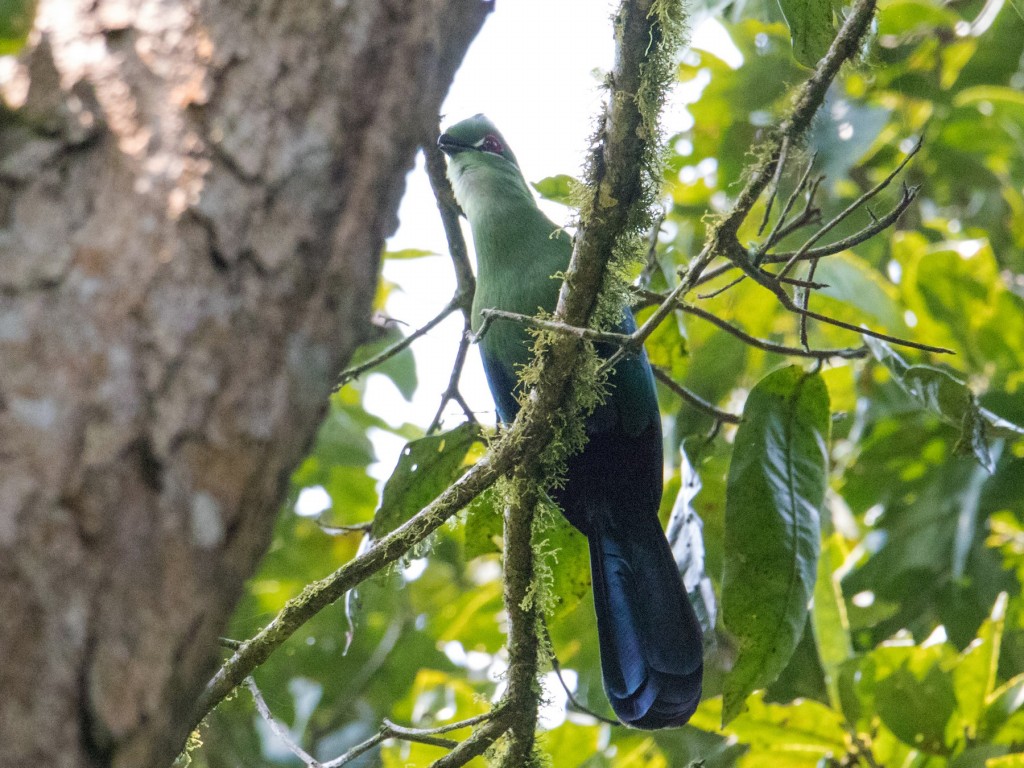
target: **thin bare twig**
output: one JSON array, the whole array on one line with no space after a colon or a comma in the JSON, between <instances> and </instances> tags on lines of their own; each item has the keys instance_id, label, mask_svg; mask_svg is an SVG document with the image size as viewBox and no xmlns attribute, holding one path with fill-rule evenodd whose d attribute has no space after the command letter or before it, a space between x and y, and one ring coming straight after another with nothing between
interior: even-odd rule
<instances>
[{"instance_id":1,"label":"thin bare twig","mask_svg":"<svg viewBox=\"0 0 1024 768\"><path fill-rule=\"evenodd\" d=\"M440 428L442 415L448 403L455 401L462 409L468 421L475 422L476 418L460 391L459 384L471 341L472 307L476 286L476 282L468 256L468 252L459 221L460 210L447 177L445 161L433 138L441 132L438 124L422 146L425 155L427 173L443 225L458 285L453 301L457 301L464 318L464 328L448 385L443 393L435 416L427 430L428 435Z\"/></svg>"},{"instance_id":2,"label":"thin bare twig","mask_svg":"<svg viewBox=\"0 0 1024 768\"><path fill-rule=\"evenodd\" d=\"M813 164L817 156L813 153L800 179L797 186L789 196L775 225L762 247L758 249L758 253L761 257L790 230L786 229L788 216L797 199L807 186ZM817 188L816 182L809 192L807 202L801 215L797 217L796 221L806 220L813 209L813 195ZM755 256L754 260L758 265L761 259Z\"/></svg>"},{"instance_id":3,"label":"thin bare twig","mask_svg":"<svg viewBox=\"0 0 1024 768\"><path fill-rule=\"evenodd\" d=\"M805 203L800 213L784 225L779 228L775 241L777 243L794 232L806 226L820 222L821 210L814 203L816 195L821 183L825 180L826 176L819 176L811 180L805 196Z\"/></svg>"},{"instance_id":4,"label":"thin bare twig","mask_svg":"<svg viewBox=\"0 0 1024 768\"><path fill-rule=\"evenodd\" d=\"M698 299L705 300L714 298L734 287L747 278L742 274L719 288L707 293L702 294L698 294Z\"/></svg>"},{"instance_id":5,"label":"thin bare twig","mask_svg":"<svg viewBox=\"0 0 1024 768\"><path fill-rule=\"evenodd\" d=\"M812 350L787 346L753 336L712 313L699 307L677 300L673 304L684 313L693 315L713 324L751 346L765 351L789 356L806 357L817 359L828 359L832 358L853 359L864 357L868 351L864 346L859 347ZM660 294L649 292L641 292L641 295L656 298L660 301L664 299Z\"/></svg>"},{"instance_id":6,"label":"thin bare twig","mask_svg":"<svg viewBox=\"0 0 1024 768\"><path fill-rule=\"evenodd\" d=\"M602 715L589 708L578 700L563 678L561 665L555 652L547 623L542 621L540 626L552 668L566 696L571 707L575 710L588 715L599 721L614 726L622 726L621 722L614 718Z\"/></svg>"},{"instance_id":7,"label":"thin bare twig","mask_svg":"<svg viewBox=\"0 0 1024 768\"><path fill-rule=\"evenodd\" d=\"M442 416L448 403L455 401L462 409L468 422L476 423L476 416L461 393L459 386L461 375L467 359L469 346L474 341L468 313L464 323L464 327L448 384L442 395L440 404L427 430L428 436L440 428Z\"/></svg>"},{"instance_id":8,"label":"thin bare twig","mask_svg":"<svg viewBox=\"0 0 1024 768\"><path fill-rule=\"evenodd\" d=\"M443 309L432 319L423 326L360 365L354 366L342 372L339 377L339 387L344 386L364 373L380 365L406 349L448 317L452 312L459 308L459 302L456 296L447 303Z\"/></svg>"},{"instance_id":9,"label":"thin bare twig","mask_svg":"<svg viewBox=\"0 0 1024 768\"><path fill-rule=\"evenodd\" d=\"M669 373L660 367L652 365L652 371L655 377L685 401L696 408L704 411L717 420L728 423L738 424L742 421L741 417L718 408L695 393L676 382Z\"/></svg>"},{"instance_id":10,"label":"thin bare twig","mask_svg":"<svg viewBox=\"0 0 1024 768\"><path fill-rule=\"evenodd\" d=\"M354 760L371 749L389 739L398 739L412 742L416 742L453 750L461 746L460 742L436 737L437 735L476 725L491 718L494 713L489 712L482 715L431 729L417 729L398 725L385 718L376 734L351 748L343 754L323 764L322 768L340 768Z\"/></svg>"},{"instance_id":11,"label":"thin bare twig","mask_svg":"<svg viewBox=\"0 0 1024 768\"><path fill-rule=\"evenodd\" d=\"M281 723L273 716L252 676L246 678L245 683L253 698L258 712L273 732L289 751L293 753L310 768L323 768L323 764L318 761L306 752L293 738L290 730Z\"/></svg>"},{"instance_id":12,"label":"thin bare twig","mask_svg":"<svg viewBox=\"0 0 1024 768\"><path fill-rule=\"evenodd\" d=\"M892 181L906 166L921 148L922 142L920 138L911 150L898 165L880 182L872 188L864 193L812 235L790 258L778 273L779 277L786 275L795 263L819 240L832 229L886 188ZM904 197L911 193L909 188L904 185Z\"/></svg>"},{"instance_id":13,"label":"thin bare twig","mask_svg":"<svg viewBox=\"0 0 1024 768\"><path fill-rule=\"evenodd\" d=\"M758 237L762 234L769 220L774 203L777 196L782 176L788 153L789 143L789 136L783 136L778 158L775 162L775 167L770 186L770 192L766 203L763 217L758 230ZM785 218L786 213L784 210L777 225Z\"/></svg>"},{"instance_id":14,"label":"thin bare twig","mask_svg":"<svg viewBox=\"0 0 1024 768\"><path fill-rule=\"evenodd\" d=\"M773 276L768 274L753 266L747 259L746 252L737 245L737 249L734 253L734 258L746 275L773 293L786 310L830 325L884 340L897 345L940 354L955 354L954 350L921 343L883 333L842 321L801 307L794 302Z\"/></svg>"},{"instance_id":15,"label":"thin bare twig","mask_svg":"<svg viewBox=\"0 0 1024 768\"><path fill-rule=\"evenodd\" d=\"M803 314L800 319L800 337L802 346L809 351L807 314ZM808 273L808 280L812 279L820 261L816 259L811 261ZM810 294L810 289L802 288L803 302L802 306L805 311L808 307Z\"/></svg>"},{"instance_id":16,"label":"thin bare twig","mask_svg":"<svg viewBox=\"0 0 1024 768\"><path fill-rule=\"evenodd\" d=\"M372 530L372 522L359 523L348 525L330 525L319 520L316 521L321 531L328 535L336 536L341 535L361 534L366 535Z\"/></svg>"},{"instance_id":17,"label":"thin bare twig","mask_svg":"<svg viewBox=\"0 0 1024 768\"><path fill-rule=\"evenodd\" d=\"M779 281L785 284L797 286L812 289L822 289L830 287L829 284L816 282L788 277L782 277ZM698 299L704 300L716 297L746 279L746 276L742 274L735 279L724 286L709 293L696 295Z\"/></svg>"},{"instance_id":18,"label":"thin bare twig","mask_svg":"<svg viewBox=\"0 0 1024 768\"><path fill-rule=\"evenodd\" d=\"M811 260L833 255L851 249L870 239L894 224L916 198L917 187L905 189L903 195L894 208L884 215L873 219L870 224L852 235L830 244L816 248L811 248L801 255L797 252L784 252L765 255L761 264L784 263L796 256L798 260ZM739 269L738 265L731 261L703 273L696 284L703 285L734 269ZM782 277L783 282L789 278Z\"/></svg>"},{"instance_id":19,"label":"thin bare twig","mask_svg":"<svg viewBox=\"0 0 1024 768\"><path fill-rule=\"evenodd\" d=\"M637 282L642 286L648 285L653 277L658 267L657 252L658 238L667 215L665 208L660 208L651 228L649 237L647 255L644 268Z\"/></svg>"}]
</instances>

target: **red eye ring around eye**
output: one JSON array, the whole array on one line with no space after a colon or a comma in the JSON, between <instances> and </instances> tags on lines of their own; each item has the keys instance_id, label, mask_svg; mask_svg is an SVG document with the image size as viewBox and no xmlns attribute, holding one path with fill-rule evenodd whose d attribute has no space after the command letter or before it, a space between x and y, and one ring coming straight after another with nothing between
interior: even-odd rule
<instances>
[{"instance_id":1,"label":"red eye ring around eye","mask_svg":"<svg viewBox=\"0 0 1024 768\"><path fill-rule=\"evenodd\" d=\"M501 142L493 135L487 135L484 139L480 146L483 151L495 154L501 154L503 150Z\"/></svg>"}]
</instances>

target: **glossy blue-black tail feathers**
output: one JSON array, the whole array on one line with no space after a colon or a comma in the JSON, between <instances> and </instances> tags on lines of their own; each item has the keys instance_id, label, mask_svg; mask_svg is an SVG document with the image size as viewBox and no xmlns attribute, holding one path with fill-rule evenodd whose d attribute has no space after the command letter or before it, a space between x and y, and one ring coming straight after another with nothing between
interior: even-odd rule
<instances>
[{"instance_id":1,"label":"glossy blue-black tail feathers","mask_svg":"<svg viewBox=\"0 0 1024 768\"><path fill-rule=\"evenodd\" d=\"M667 542L655 518L625 532L593 531L589 537L596 609L605 689L615 713L623 723L637 728L652 729L680 726L688 721L698 706L701 694L703 665L703 639L700 624L686 596Z\"/></svg>"}]
</instances>

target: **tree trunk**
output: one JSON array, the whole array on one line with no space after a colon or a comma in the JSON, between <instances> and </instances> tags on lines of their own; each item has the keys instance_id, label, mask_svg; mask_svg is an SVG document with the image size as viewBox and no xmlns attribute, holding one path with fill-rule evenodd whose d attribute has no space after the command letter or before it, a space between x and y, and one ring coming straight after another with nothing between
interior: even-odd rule
<instances>
[{"instance_id":1,"label":"tree trunk","mask_svg":"<svg viewBox=\"0 0 1024 768\"><path fill-rule=\"evenodd\" d=\"M383 241L396 225L395 213L418 143L430 132L453 73L489 8L479 0L332 0L221 2L210 0L42 0L36 39L3 89L7 107L0 107L0 766L162 766L173 760L186 736L191 704L218 662L217 637L264 549L290 473L311 443L337 373L365 335Z\"/></svg>"}]
</instances>

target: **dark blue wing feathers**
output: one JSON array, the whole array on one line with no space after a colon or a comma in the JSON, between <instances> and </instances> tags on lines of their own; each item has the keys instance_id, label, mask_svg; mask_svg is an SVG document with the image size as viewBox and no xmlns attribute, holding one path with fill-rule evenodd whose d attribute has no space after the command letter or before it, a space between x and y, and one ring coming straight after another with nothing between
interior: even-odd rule
<instances>
[{"instance_id":1,"label":"dark blue wing feathers","mask_svg":"<svg viewBox=\"0 0 1024 768\"><path fill-rule=\"evenodd\" d=\"M662 437L654 380L646 354L622 360L609 377L607 398L587 419L588 442L583 451L569 459L565 485L551 493L571 523L589 538L603 673L606 691L617 715L626 724L649 729L681 725L689 719L700 702L703 648L701 627L683 589L681 579L658 518L663 474ZM484 349L484 368L502 422L511 423L519 409L514 392L518 378L515 370ZM631 311L626 311L617 331L630 334L636 327ZM599 355L608 356L612 350L598 346Z\"/></svg>"}]
</instances>

